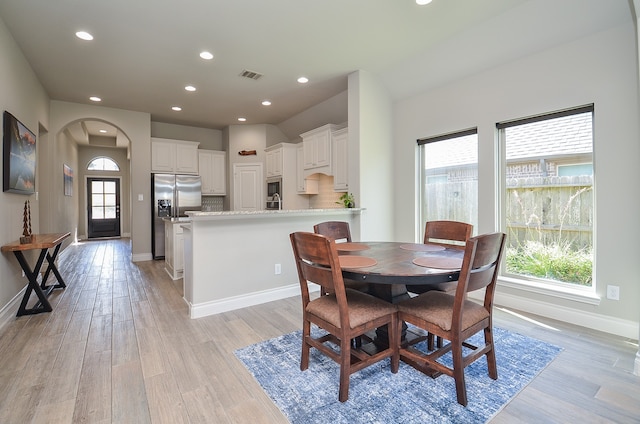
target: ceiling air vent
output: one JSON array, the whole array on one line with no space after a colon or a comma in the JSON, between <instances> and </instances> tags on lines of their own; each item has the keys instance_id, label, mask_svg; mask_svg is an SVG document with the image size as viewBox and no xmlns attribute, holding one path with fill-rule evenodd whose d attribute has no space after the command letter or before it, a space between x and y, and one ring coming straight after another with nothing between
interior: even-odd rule
<instances>
[{"instance_id":1,"label":"ceiling air vent","mask_svg":"<svg viewBox=\"0 0 640 424\"><path fill-rule=\"evenodd\" d=\"M254 80L257 80L263 76L263 75L257 72L244 69L239 75L239 76L247 78Z\"/></svg>"}]
</instances>

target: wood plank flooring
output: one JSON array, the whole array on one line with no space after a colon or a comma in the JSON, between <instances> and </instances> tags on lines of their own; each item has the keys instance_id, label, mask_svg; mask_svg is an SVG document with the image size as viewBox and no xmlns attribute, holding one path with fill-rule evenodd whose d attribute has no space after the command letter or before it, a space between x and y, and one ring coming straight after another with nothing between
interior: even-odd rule
<instances>
[{"instance_id":1,"label":"wood plank flooring","mask_svg":"<svg viewBox=\"0 0 640 424\"><path fill-rule=\"evenodd\" d=\"M0 423L287 423L286 419L232 353L235 349L293 331L301 327L300 299L296 297L195 320L189 319L186 305L182 298L182 280L172 281L165 272L163 261L130 263L129 239L85 242L71 246L61 253L59 265L68 287L51 295L54 312L17 318L0 331ZM640 378L632 374L637 342L542 318L516 315L497 308L495 324L564 347L560 356L494 418L492 423L640 423Z\"/></svg>"}]
</instances>

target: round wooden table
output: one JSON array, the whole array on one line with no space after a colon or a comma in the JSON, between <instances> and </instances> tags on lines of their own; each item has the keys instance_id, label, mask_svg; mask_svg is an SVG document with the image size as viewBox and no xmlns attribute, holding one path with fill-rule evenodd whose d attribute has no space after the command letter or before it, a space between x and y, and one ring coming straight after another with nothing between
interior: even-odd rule
<instances>
[{"instance_id":1,"label":"round wooden table","mask_svg":"<svg viewBox=\"0 0 640 424\"><path fill-rule=\"evenodd\" d=\"M395 242L358 242L349 245L360 245L367 248L360 250L354 250L350 247L346 247L341 251L341 243L335 244L340 256L350 255L371 258L376 261L375 265L357 268L350 268L342 267L343 278L356 281L370 283L371 293L376 296L391 303L396 303L409 297L406 286L415 285L424 285L431 286L437 290L449 290L454 288L459 276L460 268L438 268L416 265L413 261L424 257L454 259L461 263L464 253L464 247L445 248L439 245Z\"/></svg>"},{"instance_id":2,"label":"round wooden table","mask_svg":"<svg viewBox=\"0 0 640 424\"><path fill-rule=\"evenodd\" d=\"M360 242L356 243L345 243L342 248L340 243L335 244L340 256L358 256L374 259L376 264L354 268L348 268L342 265L342 274L344 279L369 283L369 294L391 303L397 303L410 297L406 286L415 285L428 286L435 290L447 291L455 289L460 271L460 266L453 268L440 268L416 265L413 260L420 262L425 258L433 259L436 266L439 258L444 262L457 262L461 264L464 254L464 246L457 247L445 247L434 244L423 244L395 242ZM377 343L388 344L387 327L377 329L376 334ZM407 337L406 331L407 327L402 325L402 340Z\"/></svg>"}]
</instances>

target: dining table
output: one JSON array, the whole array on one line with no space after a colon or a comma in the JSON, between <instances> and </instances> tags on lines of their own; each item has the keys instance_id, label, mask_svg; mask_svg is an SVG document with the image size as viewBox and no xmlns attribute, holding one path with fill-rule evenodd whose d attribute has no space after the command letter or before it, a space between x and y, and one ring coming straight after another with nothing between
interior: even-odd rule
<instances>
[{"instance_id":1,"label":"dining table","mask_svg":"<svg viewBox=\"0 0 640 424\"><path fill-rule=\"evenodd\" d=\"M378 242L346 242L336 244L343 276L343 279L369 283L369 294L391 303L397 303L410 297L410 286L417 285L433 290L448 291L455 289L464 255L464 245L444 245L433 243ZM388 344L387 329L382 327L375 332L378 343ZM407 336L407 326L403 325L401 339L405 340Z\"/></svg>"}]
</instances>

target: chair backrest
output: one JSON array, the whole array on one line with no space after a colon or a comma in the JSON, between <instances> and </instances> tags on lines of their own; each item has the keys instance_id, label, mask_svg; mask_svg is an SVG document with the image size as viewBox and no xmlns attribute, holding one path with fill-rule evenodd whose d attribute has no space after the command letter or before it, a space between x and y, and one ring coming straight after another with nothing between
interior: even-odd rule
<instances>
[{"instance_id":1,"label":"chair backrest","mask_svg":"<svg viewBox=\"0 0 640 424\"><path fill-rule=\"evenodd\" d=\"M334 221L327 221L314 225L314 233L323 235L334 240L345 240L348 242L352 242L349 224L348 222Z\"/></svg>"},{"instance_id":2,"label":"chair backrest","mask_svg":"<svg viewBox=\"0 0 640 424\"><path fill-rule=\"evenodd\" d=\"M430 221L426 222L424 239L424 243L454 244L450 242L460 242L462 246L471 237L473 229L473 225L464 222L443 220L436 221Z\"/></svg>"},{"instance_id":3,"label":"chair backrest","mask_svg":"<svg viewBox=\"0 0 640 424\"><path fill-rule=\"evenodd\" d=\"M505 233L497 233L485 234L471 238L466 242L464 257L455 295L454 310L453 314L454 318L453 328L457 319L460 325L462 308L468 292L485 288L484 305L485 309L490 312L493 306L493 300L500 262L503 253L505 240Z\"/></svg>"},{"instance_id":4,"label":"chair backrest","mask_svg":"<svg viewBox=\"0 0 640 424\"><path fill-rule=\"evenodd\" d=\"M330 292L335 293L340 311L342 324L349 328L347 305L345 287L339 260L334 240L323 235L305 232L290 233L290 237L300 282L303 308L310 302L308 283L311 282L319 285Z\"/></svg>"}]
</instances>

